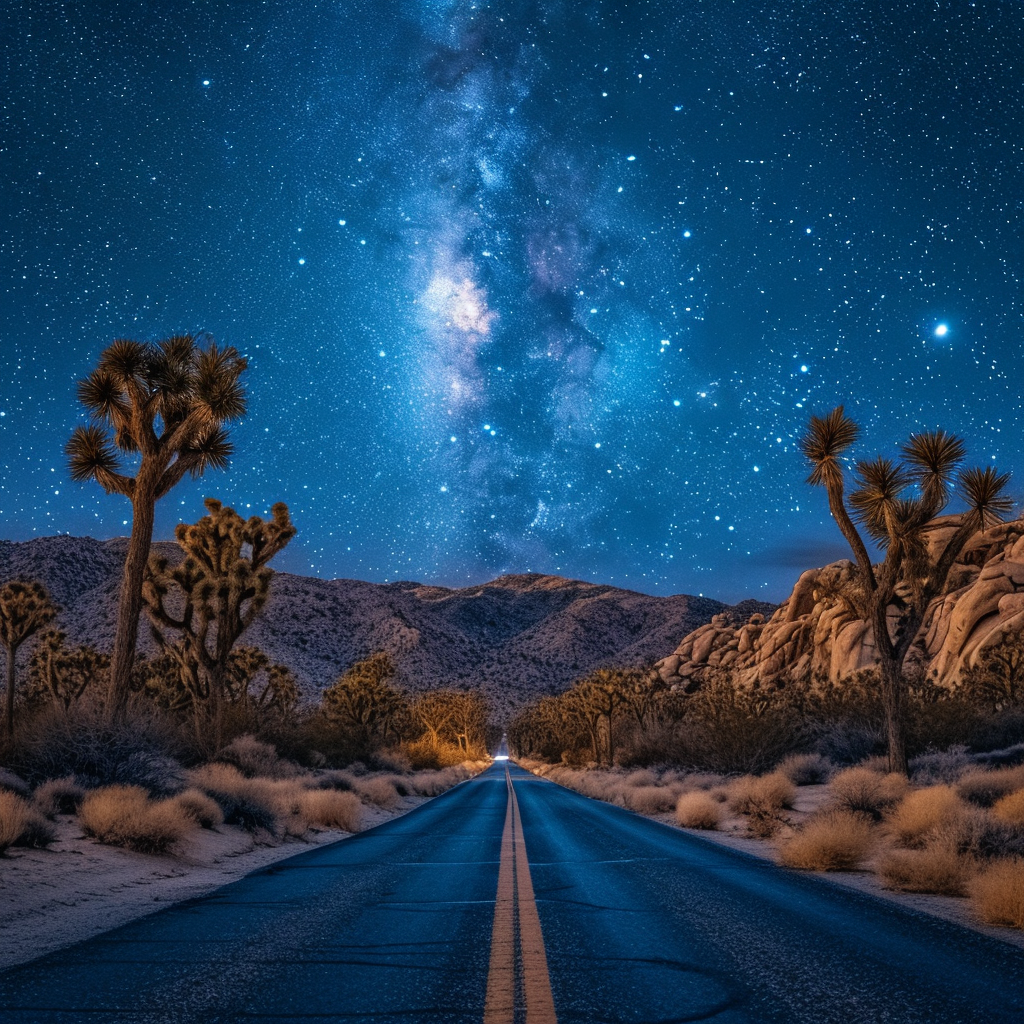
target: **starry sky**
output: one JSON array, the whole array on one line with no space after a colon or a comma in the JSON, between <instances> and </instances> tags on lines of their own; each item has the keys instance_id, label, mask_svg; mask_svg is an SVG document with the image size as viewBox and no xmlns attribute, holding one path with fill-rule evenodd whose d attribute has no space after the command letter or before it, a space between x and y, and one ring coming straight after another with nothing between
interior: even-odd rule
<instances>
[{"instance_id":1,"label":"starry sky","mask_svg":"<svg viewBox=\"0 0 1024 1024\"><path fill-rule=\"evenodd\" d=\"M335 0L23 1L0 10L0 535L16 541L60 532L104 538L127 533L127 500L70 480L61 449L81 414L73 387L111 340L204 331L248 355L249 415L233 429L232 468L180 486L159 507L158 536L201 516L205 494L259 514L286 500L300 533L275 564L305 574L466 585L507 572L546 571L650 592L782 600L800 571L848 553L795 447L809 416L842 402L865 429L860 453L891 452L911 431L941 425L965 436L973 462L1014 470L1014 495L1022 496L1021 396L1024 22L1019 2L668 0Z\"/></svg>"}]
</instances>

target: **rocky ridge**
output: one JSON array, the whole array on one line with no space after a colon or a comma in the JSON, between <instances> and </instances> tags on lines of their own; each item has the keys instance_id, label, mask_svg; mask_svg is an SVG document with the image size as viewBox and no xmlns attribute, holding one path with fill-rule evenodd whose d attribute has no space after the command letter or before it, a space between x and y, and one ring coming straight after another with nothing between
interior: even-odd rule
<instances>
[{"instance_id":1,"label":"rocky ridge","mask_svg":"<svg viewBox=\"0 0 1024 1024\"><path fill-rule=\"evenodd\" d=\"M379 649L389 652L398 666L398 682L411 690L472 684L482 686L501 715L540 694L559 692L592 669L606 665L637 666L652 662L685 635L721 612L743 617L773 607L750 601L733 609L715 600L687 596L655 597L618 588L545 575L508 575L478 586L454 589L409 582L378 584L346 579L329 580L279 573L274 576L269 604L243 639L294 670L307 697L314 697L355 660ZM57 623L75 641L109 651L112 644L117 594L127 541L55 536L19 543L0 541L0 582L18 575L41 580L62 609ZM172 558L179 549L171 542L154 546ZM140 635L142 648L153 650L144 622Z\"/></svg>"},{"instance_id":2,"label":"rocky ridge","mask_svg":"<svg viewBox=\"0 0 1024 1024\"><path fill-rule=\"evenodd\" d=\"M839 684L877 661L870 624L858 618L838 595L854 569L848 560L805 572L799 578L789 598L768 617L760 613L743 618L725 610L686 636L671 655L658 662L656 668L666 684L690 693L698 689L709 669L727 670L736 685L745 689L776 689L791 681L799 683L822 681ZM908 675L929 679L946 688L956 688L965 670L977 664L982 652L1008 635L1020 635L1024 629L1024 522L1024 518L997 525L977 535L967 546L950 574L946 590L932 602L907 660ZM933 522L928 543L934 546L946 540L959 523L959 516L947 516Z\"/></svg>"}]
</instances>

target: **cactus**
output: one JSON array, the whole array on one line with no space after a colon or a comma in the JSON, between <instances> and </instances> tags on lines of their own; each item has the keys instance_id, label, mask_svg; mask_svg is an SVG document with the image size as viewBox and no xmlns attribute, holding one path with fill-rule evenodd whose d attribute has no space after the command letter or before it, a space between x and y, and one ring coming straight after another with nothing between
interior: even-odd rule
<instances>
[{"instance_id":1,"label":"cactus","mask_svg":"<svg viewBox=\"0 0 1024 1024\"><path fill-rule=\"evenodd\" d=\"M14 724L14 704L16 681L16 654L22 644L54 619L57 611L45 587L37 581L11 580L0 589L0 642L6 650L6 688L5 735L9 739L13 736Z\"/></svg>"},{"instance_id":2,"label":"cactus","mask_svg":"<svg viewBox=\"0 0 1024 1024\"><path fill-rule=\"evenodd\" d=\"M179 524L175 536L186 557L175 567L162 555L151 556L143 586L143 599L157 644L178 663L182 681L196 701L206 703L214 723L215 741L218 746L233 646L266 604L273 572L266 563L287 545L296 532L284 502L273 505L273 518L265 521L256 515L247 520L212 497L204 502L208 514L194 525Z\"/></svg>"}]
</instances>

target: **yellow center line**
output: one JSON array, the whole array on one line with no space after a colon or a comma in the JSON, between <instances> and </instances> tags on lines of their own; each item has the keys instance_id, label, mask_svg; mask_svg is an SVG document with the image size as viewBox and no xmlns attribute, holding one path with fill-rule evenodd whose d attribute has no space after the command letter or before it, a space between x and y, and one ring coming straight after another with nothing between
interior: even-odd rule
<instances>
[{"instance_id":1,"label":"yellow center line","mask_svg":"<svg viewBox=\"0 0 1024 1024\"><path fill-rule=\"evenodd\" d=\"M513 1024L516 1006L516 962L520 961L526 1024L557 1024L546 955L523 835L518 802L509 772L506 766L507 806L502 842L484 1017L484 1024Z\"/></svg>"}]
</instances>

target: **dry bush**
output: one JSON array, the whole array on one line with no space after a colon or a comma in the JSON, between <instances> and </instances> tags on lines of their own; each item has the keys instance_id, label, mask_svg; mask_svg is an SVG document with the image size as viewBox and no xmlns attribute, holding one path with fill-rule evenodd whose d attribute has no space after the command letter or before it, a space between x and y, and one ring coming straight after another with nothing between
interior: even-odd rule
<instances>
[{"instance_id":1,"label":"dry bush","mask_svg":"<svg viewBox=\"0 0 1024 1024\"><path fill-rule=\"evenodd\" d=\"M1024 766L972 771L963 777L958 786L958 792L966 800L984 807L992 806L995 802L1017 790L1024 788Z\"/></svg>"},{"instance_id":2,"label":"dry bush","mask_svg":"<svg viewBox=\"0 0 1024 1024\"><path fill-rule=\"evenodd\" d=\"M910 776L917 785L933 785L941 783L956 783L975 766L974 761L964 745L956 745L944 751L934 751L919 755L911 759L909 764Z\"/></svg>"},{"instance_id":3,"label":"dry bush","mask_svg":"<svg viewBox=\"0 0 1024 1024\"><path fill-rule=\"evenodd\" d=\"M1020 789L1001 798L993 805L992 812L998 819L1013 825L1024 826L1024 789Z\"/></svg>"},{"instance_id":4,"label":"dry bush","mask_svg":"<svg viewBox=\"0 0 1024 1024\"><path fill-rule=\"evenodd\" d=\"M437 796L470 777L469 771L460 765L435 771L418 772L406 781L414 795L429 797Z\"/></svg>"},{"instance_id":5,"label":"dry bush","mask_svg":"<svg viewBox=\"0 0 1024 1024\"><path fill-rule=\"evenodd\" d=\"M946 843L937 843L922 849L900 849L888 851L879 863L878 872L887 888L907 892L962 896L974 866L974 860L958 852L956 848Z\"/></svg>"},{"instance_id":6,"label":"dry bush","mask_svg":"<svg viewBox=\"0 0 1024 1024\"><path fill-rule=\"evenodd\" d=\"M65 778L50 780L39 785L33 795L34 802L41 812L50 818L58 814L75 814L86 794L86 790L71 776Z\"/></svg>"},{"instance_id":7,"label":"dry bush","mask_svg":"<svg viewBox=\"0 0 1024 1024\"><path fill-rule=\"evenodd\" d=\"M456 744L441 742L432 744L428 736L421 739L404 745L402 752L413 770L438 770L459 765L466 760L466 752Z\"/></svg>"},{"instance_id":8,"label":"dry bush","mask_svg":"<svg viewBox=\"0 0 1024 1024\"><path fill-rule=\"evenodd\" d=\"M281 757L273 745L260 741L250 734L245 734L234 739L216 755L214 761L234 766L247 778L287 779L295 777L301 771L296 764Z\"/></svg>"},{"instance_id":9,"label":"dry bush","mask_svg":"<svg viewBox=\"0 0 1024 1024\"><path fill-rule=\"evenodd\" d=\"M1015 858L996 862L978 874L972 881L969 887L970 898L976 913L986 923L1024 929L1024 859Z\"/></svg>"},{"instance_id":10,"label":"dry bush","mask_svg":"<svg viewBox=\"0 0 1024 1024\"><path fill-rule=\"evenodd\" d=\"M304 818L310 825L328 828L337 828L352 833L359 831L362 808L361 800L353 793L335 790L305 790L300 797L300 810Z\"/></svg>"},{"instance_id":11,"label":"dry bush","mask_svg":"<svg viewBox=\"0 0 1024 1024\"><path fill-rule=\"evenodd\" d=\"M16 843L21 836L27 823L30 809L28 803L20 796L8 790L0 790L0 853Z\"/></svg>"},{"instance_id":12,"label":"dry bush","mask_svg":"<svg viewBox=\"0 0 1024 1024\"><path fill-rule=\"evenodd\" d=\"M205 829L212 829L223 823L224 816L220 806L215 800L198 789L190 788L177 795L174 800L184 813L201 827Z\"/></svg>"},{"instance_id":13,"label":"dry bush","mask_svg":"<svg viewBox=\"0 0 1024 1024\"><path fill-rule=\"evenodd\" d=\"M225 823L238 826L250 832L264 831L277 832L281 824L278 805L272 793L257 780L247 779L234 767L223 764L209 764L189 772L189 778L193 786L214 799L222 810Z\"/></svg>"},{"instance_id":14,"label":"dry bush","mask_svg":"<svg viewBox=\"0 0 1024 1024\"><path fill-rule=\"evenodd\" d=\"M659 784L660 779L657 773L649 769L642 768L634 770L628 773L623 779L624 784L630 787L637 788L655 786Z\"/></svg>"},{"instance_id":15,"label":"dry bush","mask_svg":"<svg viewBox=\"0 0 1024 1024\"><path fill-rule=\"evenodd\" d=\"M906 794L909 785L907 779L898 773L884 774L862 765L847 769L834 776L830 783L830 791L833 801L838 808L856 812L866 813L876 818L880 818L885 808L897 802Z\"/></svg>"},{"instance_id":16,"label":"dry bush","mask_svg":"<svg viewBox=\"0 0 1024 1024\"><path fill-rule=\"evenodd\" d=\"M388 777L377 777L361 778L356 780L355 791L363 801L387 810L395 808L399 801L399 795L393 783Z\"/></svg>"},{"instance_id":17,"label":"dry bush","mask_svg":"<svg viewBox=\"0 0 1024 1024\"><path fill-rule=\"evenodd\" d=\"M115 785L92 790L83 800L79 813L79 820L85 832L104 844L122 847L144 853L163 853L197 826L173 799L163 800L151 800L147 792L139 786Z\"/></svg>"},{"instance_id":18,"label":"dry bush","mask_svg":"<svg viewBox=\"0 0 1024 1024\"><path fill-rule=\"evenodd\" d=\"M735 813L748 814L768 811L777 812L791 807L795 796L794 786L786 776L779 772L761 776L743 776L733 781L730 786L730 807Z\"/></svg>"},{"instance_id":19,"label":"dry bush","mask_svg":"<svg viewBox=\"0 0 1024 1024\"><path fill-rule=\"evenodd\" d=\"M718 829L723 816L722 805L706 792L697 790L680 795L676 804L675 813L678 824L685 828L708 830Z\"/></svg>"},{"instance_id":20,"label":"dry bush","mask_svg":"<svg viewBox=\"0 0 1024 1024\"><path fill-rule=\"evenodd\" d=\"M626 789L623 794L625 806L629 809L642 814L653 814L670 812L675 808L677 795L670 786L645 785L630 789Z\"/></svg>"},{"instance_id":21,"label":"dry bush","mask_svg":"<svg viewBox=\"0 0 1024 1024\"><path fill-rule=\"evenodd\" d=\"M834 808L809 818L798 832L783 845L780 851L780 862L789 867L809 870L838 871L855 869L868 853L873 841L873 831L870 818L866 813Z\"/></svg>"},{"instance_id":22,"label":"dry bush","mask_svg":"<svg viewBox=\"0 0 1024 1024\"><path fill-rule=\"evenodd\" d=\"M778 765L776 772L788 778L790 782L797 786L802 786L826 783L835 769L831 761L822 755L817 753L808 754L792 754L787 757Z\"/></svg>"},{"instance_id":23,"label":"dry bush","mask_svg":"<svg viewBox=\"0 0 1024 1024\"><path fill-rule=\"evenodd\" d=\"M942 827L950 825L953 819L970 810L953 788L947 785L938 785L908 793L899 803L890 807L885 816L889 832L900 844L910 847L922 847L929 837Z\"/></svg>"}]
</instances>

